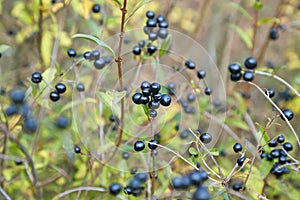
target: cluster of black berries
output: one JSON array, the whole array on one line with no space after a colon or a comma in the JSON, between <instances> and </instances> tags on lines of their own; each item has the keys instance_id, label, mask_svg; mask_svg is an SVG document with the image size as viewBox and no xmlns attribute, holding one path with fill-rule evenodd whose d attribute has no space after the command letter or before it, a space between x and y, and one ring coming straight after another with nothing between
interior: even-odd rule
<instances>
[{"instance_id":1,"label":"cluster of black berries","mask_svg":"<svg viewBox=\"0 0 300 200\"><path fill-rule=\"evenodd\" d=\"M99 70L103 69L106 65L110 63L112 60L110 56L104 56L102 57L100 56L101 54L99 50L95 50L91 51L88 51L83 53L84 60L85 59L89 61L94 61L94 67ZM77 54L76 50L71 48L72 49L68 49L68 56L72 58L74 58L78 55Z\"/></svg>"},{"instance_id":2,"label":"cluster of black berries","mask_svg":"<svg viewBox=\"0 0 300 200\"><path fill-rule=\"evenodd\" d=\"M145 147L145 143L142 141L136 141L134 144L134 150L139 152L140 151L144 150ZM148 148L152 150L155 150L157 148L157 144L159 144L158 140L154 139L153 139L149 141L148 144Z\"/></svg>"},{"instance_id":3,"label":"cluster of black berries","mask_svg":"<svg viewBox=\"0 0 300 200\"><path fill-rule=\"evenodd\" d=\"M38 125L37 121L33 115L32 114L32 108L29 106L27 104L25 100L25 91L22 89L20 88L16 88L10 91L10 93L11 105L5 110L5 114L8 116L17 115L15 114L20 114L24 119L23 125L23 129L25 132L32 133L36 132Z\"/></svg>"},{"instance_id":4,"label":"cluster of black berries","mask_svg":"<svg viewBox=\"0 0 300 200\"><path fill-rule=\"evenodd\" d=\"M146 11L146 16L148 19L144 28L144 33L148 36L148 40L140 40L137 45L133 47L132 51L134 55L139 55L143 52L150 55L154 54L157 50L157 46L156 46L151 43L155 41L159 38L162 39L166 39L168 35L168 23L163 15L159 15L155 17L155 13L152 11ZM155 30L158 26L159 28L160 29L156 30Z\"/></svg>"},{"instance_id":5,"label":"cluster of black berries","mask_svg":"<svg viewBox=\"0 0 300 200\"><path fill-rule=\"evenodd\" d=\"M174 189L179 190L186 190L193 186L197 187L196 191L193 194L192 200L208 200L210 199L210 195L207 189L203 184L208 178L208 174L206 171L202 170L194 170L186 175L179 177L174 177L171 181L171 185Z\"/></svg>"},{"instance_id":6,"label":"cluster of black berries","mask_svg":"<svg viewBox=\"0 0 300 200\"><path fill-rule=\"evenodd\" d=\"M241 144L239 143L235 143L233 147L234 152L238 153L242 151L243 148ZM246 159L243 155L242 157L238 158L236 162L238 165L239 166L243 166L243 164Z\"/></svg>"},{"instance_id":7,"label":"cluster of black berries","mask_svg":"<svg viewBox=\"0 0 300 200\"><path fill-rule=\"evenodd\" d=\"M196 68L196 65L194 61L190 60L186 60L185 63L185 65L188 69L193 70ZM200 80L204 80L204 79L206 75L206 71L202 69L201 69L197 71L197 76L199 79ZM207 95L211 95L212 91L212 89L206 85L206 84L205 80L204 83L206 86L204 92Z\"/></svg>"},{"instance_id":8,"label":"cluster of black berries","mask_svg":"<svg viewBox=\"0 0 300 200\"><path fill-rule=\"evenodd\" d=\"M145 187L145 183L148 179L148 174L143 172L139 172L141 173L134 174L136 175L130 180L129 185L124 188L124 190L125 194L130 195L137 196L141 195Z\"/></svg>"},{"instance_id":9,"label":"cluster of black berries","mask_svg":"<svg viewBox=\"0 0 300 200\"><path fill-rule=\"evenodd\" d=\"M60 94L62 94L66 92L67 88L65 84L61 83L57 83L55 86L55 91L50 92L49 96L50 100L52 100L54 102L58 101L60 98ZM32 74L31 81L36 84L40 83L43 79L42 74L40 72L36 72Z\"/></svg>"},{"instance_id":10,"label":"cluster of black berries","mask_svg":"<svg viewBox=\"0 0 300 200\"><path fill-rule=\"evenodd\" d=\"M243 77L244 80L247 81L252 81L254 78L254 70L257 66L257 62L256 58L250 57L245 60L244 65L247 69L243 71L242 70L241 65L237 63L233 63L228 66L228 68L231 74L231 80L234 81L238 81Z\"/></svg>"},{"instance_id":11,"label":"cluster of black berries","mask_svg":"<svg viewBox=\"0 0 300 200\"><path fill-rule=\"evenodd\" d=\"M141 92L136 92L132 97L133 102L136 104L140 104L147 105L150 110L148 115L152 118L155 118L157 115L156 109L158 109L160 105L165 106L169 106L171 103L171 97L167 94L161 94L160 91L161 87L160 84L155 82L151 84L151 83L147 81L143 81L140 86Z\"/></svg>"},{"instance_id":12,"label":"cluster of black berries","mask_svg":"<svg viewBox=\"0 0 300 200\"><path fill-rule=\"evenodd\" d=\"M275 160L276 161L273 166L270 172L278 177L279 177L289 172L288 168L281 166L287 163L290 163L291 161L288 157L287 152L292 151L293 149L293 145L289 142L285 142L285 138L283 135L279 135L278 137L269 141L268 146L272 148L273 148L269 153L265 152L261 146L260 149L260 157L263 159L268 159L266 160L271 161ZM281 148L274 148L278 146L279 146L280 144Z\"/></svg>"}]
</instances>

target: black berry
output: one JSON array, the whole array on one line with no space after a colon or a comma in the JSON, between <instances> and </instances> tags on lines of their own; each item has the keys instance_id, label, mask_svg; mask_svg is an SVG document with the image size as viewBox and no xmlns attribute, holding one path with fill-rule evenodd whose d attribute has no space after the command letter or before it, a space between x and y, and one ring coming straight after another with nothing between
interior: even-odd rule
<instances>
[{"instance_id":1,"label":"black berry","mask_svg":"<svg viewBox=\"0 0 300 200\"><path fill-rule=\"evenodd\" d=\"M80 147L76 145L75 147L74 145L74 151L76 154L80 154L81 152L81 148Z\"/></svg>"},{"instance_id":2,"label":"black berry","mask_svg":"<svg viewBox=\"0 0 300 200\"><path fill-rule=\"evenodd\" d=\"M69 119L68 118L64 116L61 116L57 118L56 121L56 125L58 128L62 128L62 129L67 127L69 124Z\"/></svg>"},{"instance_id":3,"label":"black berry","mask_svg":"<svg viewBox=\"0 0 300 200\"><path fill-rule=\"evenodd\" d=\"M138 141L136 142L135 142L134 146L134 150L137 151L142 151L145 147L145 143L142 141Z\"/></svg>"},{"instance_id":4,"label":"black berry","mask_svg":"<svg viewBox=\"0 0 300 200\"><path fill-rule=\"evenodd\" d=\"M279 143L283 143L285 141L285 137L283 135L279 135L277 138L277 142Z\"/></svg>"},{"instance_id":5,"label":"black berry","mask_svg":"<svg viewBox=\"0 0 300 200\"><path fill-rule=\"evenodd\" d=\"M142 40L138 41L138 45L141 49L142 48L145 46L146 42L145 40Z\"/></svg>"},{"instance_id":6,"label":"black berry","mask_svg":"<svg viewBox=\"0 0 300 200\"><path fill-rule=\"evenodd\" d=\"M58 92L54 91L52 92L51 92L49 96L50 97L50 101L51 100L54 102L58 101L60 98L60 96Z\"/></svg>"},{"instance_id":7,"label":"black berry","mask_svg":"<svg viewBox=\"0 0 300 200\"><path fill-rule=\"evenodd\" d=\"M270 147L276 147L277 145L277 144L276 140L270 140L268 144Z\"/></svg>"},{"instance_id":8,"label":"black berry","mask_svg":"<svg viewBox=\"0 0 300 200\"><path fill-rule=\"evenodd\" d=\"M67 52L69 57L74 57L72 58L76 57L77 54L75 49L70 48L70 50L69 48Z\"/></svg>"},{"instance_id":9,"label":"black berry","mask_svg":"<svg viewBox=\"0 0 300 200\"><path fill-rule=\"evenodd\" d=\"M267 89L265 92L265 94L269 96L270 98L274 97L275 93L276 92L272 89Z\"/></svg>"},{"instance_id":10,"label":"black berry","mask_svg":"<svg viewBox=\"0 0 300 200\"><path fill-rule=\"evenodd\" d=\"M36 131L38 127L37 121L33 118L28 118L24 120L23 128L26 132L31 133L37 132Z\"/></svg>"},{"instance_id":11,"label":"black berry","mask_svg":"<svg viewBox=\"0 0 300 200\"><path fill-rule=\"evenodd\" d=\"M121 185L117 183L113 183L109 186L109 190L110 194L114 195L118 195L120 193L122 189Z\"/></svg>"},{"instance_id":12,"label":"black berry","mask_svg":"<svg viewBox=\"0 0 300 200\"><path fill-rule=\"evenodd\" d=\"M100 51L97 50L93 50L91 53L91 60L96 60L100 58Z\"/></svg>"},{"instance_id":13,"label":"black berry","mask_svg":"<svg viewBox=\"0 0 300 200\"><path fill-rule=\"evenodd\" d=\"M78 83L76 87L76 89L80 92L81 92L85 91L85 87L83 83Z\"/></svg>"},{"instance_id":14,"label":"black berry","mask_svg":"<svg viewBox=\"0 0 300 200\"><path fill-rule=\"evenodd\" d=\"M192 60L186 60L185 62L185 66L189 69L195 69L196 65Z\"/></svg>"},{"instance_id":15,"label":"black berry","mask_svg":"<svg viewBox=\"0 0 300 200\"><path fill-rule=\"evenodd\" d=\"M197 73L197 75L199 79L203 79L206 75L206 71L204 70L199 70Z\"/></svg>"},{"instance_id":16,"label":"black berry","mask_svg":"<svg viewBox=\"0 0 300 200\"><path fill-rule=\"evenodd\" d=\"M245 160L246 160L245 157L242 157L237 159L237 164L240 166L242 166Z\"/></svg>"},{"instance_id":17,"label":"black berry","mask_svg":"<svg viewBox=\"0 0 300 200\"><path fill-rule=\"evenodd\" d=\"M100 59L95 60L94 65L95 68L99 70L103 69L104 68L106 63L104 59L102 58L98 58Z\"/></svg>"},{"instance_id":18,"label":"black berry","mask_svg":"<svg viewBox=\"0 0 300 200\"><path fill-rule=\"evenodd\" d=\"M275 149L271 151L270 154L272 157L273 158L278 158L280 155L280 153L278 149Z\"/></svg>"},{"instance_id":19,"label":"black berry","mask_svg":"<svg viewBox=\"0 0 300 200\"><path fill-rule=\"evenodd\" d=\"M158 37L162 39L163 39L167 38L168 34L168 30L165 28L160 28L158 31Z\"/></svg>"},{"instance_id":20,"label":"black berry","mask_svg":"<svg viewBox=\"0 0 300 200\"><path fill-rule=\"evenodd\" d=\"M156 18L157 22L159 23L165 21L165 17L162 15L158 15Z\"/></svg>"},{"instance_id":21,"label":"black berry","mask_svg":"<svg viewBox=\"0 0 300 200\"><path fill-rule=\"evenodd\" d=\"M233 147L233 150L237 153L243 150L241 149L243 148L241 144L239 143L235 143Z\"/></svg>"},{"instance_id":22,"label":"black berry","mask_svg":"<svg viewBox=\"0 0 300 200\"><path fill-rule=\"evenodd\" d=\"M142 94L140 93L135 93L132 97L132 101L136 104L141 104L141 100Z\"/></svg>"},{"instance_id":23,"label":"black berry","mask_svg":"<svg viewBox=\"0 0 300 200\"><path fill-rule=\"evenodd\" d=\"M126 160L129 159L130 155L128 152L124 152L122 155L122 158Z\"/></svg>"},{"instance_id":24,"label":"black berry","mask_svg":"<svg viewBox=\"0 0 300 200\"><path fill-rule=\"evenodd\" d=\"M151 44L151 46L150 44L147 48L147 52L151 55L157 51L157 47Z\"/></svg>"},{"instance_id":25,"label":"black berry","mask_svg":"<svg viewBox=\"0 0 300 200\"><path fill-rule=\"evenodd\" d=\"M65 92L67 88L66 88L65 84L61 83L57 83L55 86L56 91L61 94L62 93L64 93Z\"/></svg>"},{"instance_id":26,"label":"black berry","mask_svg":"<svg viewBox=\"0 0 300 200\"><path fill-rule=\"evenodd\" d=\"M200 136L200 141L204 143L205 144L207 144L211 142L212 138L211 134L207 133L202 133Z\"/></svg>"},{"instance_id":27,"label":"black berry","mask_svg":"<svg viewBox=\"0 0 300 200\"><path fill-rule=\"evenodd\" d=\"M134 46L132 50L132 53L135 55L140 55L141 53L141 48L138 46Z\"/></svg>"},{"instance_id":28,"label":"black berry","mask_svg":"<svg viewBox=\"0 0 300 200\"><path fill-rule=\"evenodd\" d=\"M164 93L161 97L160 104L161 102L161 105L165 106L169 106L171 103L171 97L169 95L165 94Z\"/></svg>"},{"instance_id":29,"label":"black berry","mask_svg":"<svg viewBox=\"0 0 300 200\"><path fill-rule=\"evenodd\" d=\"M40 72L36 72L32 74L31 81L34 83L40 83L41 82L43 78Z\"/></svg>"},{"instance_id":30,"label":"black berry","mask_svg":"<svg viewBox=\"0 0 300 200\"><path fill-rule=\"evenodd\" d=\"M148 39L152 41L155 41L156 40L158 36L157 32L153 32L153 31L148 34Z\"/></svg>"},{"instance_id":31,"label":"black berry","mask_svg":"<svg viewBox=\"0 0 300 200\"><path fill-rule=\"evenodd\" d=\"M213 90L209 87L206 87L204 92L205 92L206 95L211 95L212 91Z\"/></svg>"},{"instance_id":32,"label":"black berry","mask_svg":"<svg viewBox=\"0 0 300 200\"><path fill-rule=\"evenodd\" d=\"M163 21L159 23L159 28L168 28L169 25L167 21Z\"/></svg>"},{"instance_id":33,"label":"black berry","mask_svg":"<svg viewBox=\"0 0 300 200\"><path fill-rule=\"evenodd\" d=\"M242 75L242 73L234 73L236 74L232 73L230 77L232 81L239 81L241 79Z\"/></svg>"},{"instance_id":34,"label":"black berry","mask_svg":"<svg viewBox=\"0 0 300 200\"><path fill-rule=\"evenodd\" d=\"M150 140L148 144L149 149L153 150L157 148L157 145L155 145L159 143L158 142L157 140Z\"/></svg>"},{"instance_id":35,"label":"black berry","mask_svg":"<svg viewBox=\"0 0 300 200\"><path fill-rule=\"evenodd\" d=\"M146 17L150 19L153 19L155 17L155 13L152 11L150 10L146 12Z\"/></svg>"},{"instance_id":36,"label":"black berry","mask_svg":"<svg viewBox=\"0 0 300 200\"><path fill-rule=\"evenodd\" d=\"M278 39L279 35L278 29L274 27L273 26L270 30L269 37L271 40L274 40Z\"/></svg>"},{"instance_id":37,"label":"black berry","mask_svg":"<svg viewBox=\"0 0 300 200\"><path fill-rule=\"evenodd\" d=\"M160 90L161 87L159 83L153 82L155 83L152 83L150 88L152 93L157 94Z\"/></svg>"},{"instance_id":38,"label":"black berry","mask_svg":"<svg viewBox=\"0 0 300 200\"><path fill-rule=\"evenodd\" d=\"M98 4L94 4L92 8L92 11L95 13L99 13L101 10L101 6Z\"/></svg>"},{"instance_id":39,"label":"black berry","mask_svg":"<svg viewBox=\"0 0 300 200\"><path fill-rule=\"evenodd\" d=\"M252 71L248 70L244 72L243 79L246 81L252 81L254 78L254 73Z\"/></svg>"},{"instance_id":40,"label":"black berry","mask_svg":"<svg viewBox=\"0 0 300 200\"><path fill-rule=\"evenodd\" d=\"M200 186L199 186L196 191L195 191L193 195L192 200L207 200L211 199L210 196L210 195L206 187Z\"/></svg>"},{"instance_id":41,"label":"black berry","mask_svg":"<svg viewBox=\"0 0 300 200\"><path fill-rule=\"evenodd\" d=\"M229 71L233 74L236 74L241 72L241 68L240 64L236 63L232 63L234 64L230 64L228 67Z\"/></svg>"},{"instance_id":42,"label":"black berry","mask_svg":"<svg viewBox=\"0 0 300 200\"><path fill-rule=\"evenodd\" d=\"M146 23L147 27L153 28L157 26L157 24L156 20L152 19L148 19Z\"/></svg>"},{"instance_id":43,"label":"black berry","mask_svg":"<svg viewBox=\"0 0 300 200\"><path fill-rule=\"evenodd\" d=\"M286 142L283 144L283 148L287 151L289 151L293 150L293 146L290 142Z\"/></svg>"},{"instance_id":44,"label":"black berry","mask_svg":"<svg viewBox=\"0 0 300 200\"><path fill-rule=\"evenodd\" d=\"M286 109L282 111L282 112L287 119L289 121L293 119L294 115L294 114L290 109ZM280 117L284 120L285 120L283 116Z\"/></svg>"},{"instance_id":45,"label":"black berry","mask_svg":"<svg viewBox=\"0 0 300 200\"><path fill-rule=\"evenodd\" d=\"M90 51L88 51L84 53L83 56L85 59L90 60L91 59L91 55L92 55Z\"/></svg>"},{"instance_id":46,"label":"black berry","mask_svg":"<svg viewBox=\"0 0 300 200\"><path fill-rule=\"evenodd\" d=\"M244 63L245 67L249 69L255 69L257 66L257 62L256 58L250 57L246 59Z\"/></svg>"},{"instance_id":47,"label":"black berry","mask_svg":"<svg viewBox=\"0 0 300 200\"><path fill-rule=\"evenodd\" d=\"M24 102L25 96L25 92L21 89L13 89L10 93L10 97L13 103L18 104L22 104Z\"/></svg>"}]
</instances>

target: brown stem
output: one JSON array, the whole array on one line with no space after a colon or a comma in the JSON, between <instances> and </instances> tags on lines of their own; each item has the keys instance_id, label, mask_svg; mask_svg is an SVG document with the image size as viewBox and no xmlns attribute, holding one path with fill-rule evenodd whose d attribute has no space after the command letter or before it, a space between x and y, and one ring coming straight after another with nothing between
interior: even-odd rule
<instances>
[{"instance_id":1,"label":"brown stem","mask_svg":"<svg viewBox=\"0 0 300 200\"><path fill-rule=\"evenodd\" d=\"M31 169L33 181L33 184L36 191L36 199L40 200L42 199L42 195L38 181L37 173L32 158L26 149L14 135L2 124L0 124L0 130L5 133L6 136L14 143L15 143L25 156L28 163Z\"/></svg>"},{"instance_id":2,"label":"brown stem","mask_svg":"<svg viewBox=\"0 0 300 200\"><path fill-rule=\"evenodd\" d=\"M256 9L255 9L253 19L253 26L252 24L253 28L253 33L252 42L251 55L253 58L255 49L255 44L257 32L258 25L257 27L258 14L258 10Z\"/></svg>"},{"instance_id":3,"label":"brown stem","mask_svg":"<svg viewBox=\"0 0 300 200\"><path fill-rule=\"evenodd\" d=\"M6 152L7 142L7 135L4 136L3 144L3 148L1 153L2 153L4 156ZM3 178L3 174L5 159L1 159L0 164L0 170L1 170L0 174ZM4 187L4 180L1 180L0 187Z\"/></svg>"},{"instance_id":4,"label":"brown stem","mask_svg":"<svg viewBox=\"0 0 300 200\"><path fill-rule=\"evenodd\" d=\"M39 60L43 70L44 66L45 68L44 63L42 56L42 45L43 29L43 4L42 0L39 0L39 9L38 26L38 39L39 55Z\"/></svg>"}]
</instances>

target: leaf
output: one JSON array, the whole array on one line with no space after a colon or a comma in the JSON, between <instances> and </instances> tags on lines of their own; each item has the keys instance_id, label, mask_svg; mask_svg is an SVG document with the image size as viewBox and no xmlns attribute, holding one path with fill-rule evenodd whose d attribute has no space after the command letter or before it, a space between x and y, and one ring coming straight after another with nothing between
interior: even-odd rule
<instances>
[{"instance_id":1,"label":"leaf","mask_svg":"<svg viewBox=\"0 0 300 200\"><path fill-rule=\"evenodd\" d=\"M84 102L89 103L96 103L97 101L93 98L85 98L84 100L80 99L81 100L72 101L63 106L60 110L60 113L63 113L64 111L69 109L73 107L84 103Z\"/></svg>"},{"instance_id":2,"label":"leaf","mask_svg":"<svg viewBox=\"0 0 300 200\"><path fill-rule=\"evenodd\" d=\"M273 166L273 162L268 160L265 158L261 160L259 165L259 169L260 175L262 179L265 179L270 172L270 171Z\"/></svg>"},{"instance_id":3,"label":"leaf","mask_svg":"<svg viewBox=\"0 0 300 200\"><path fill-rule=\"evenodd\" d=\"M216 148L214 148L210 150L210 153L214 156L219 156L219 150Z\"/></svg>"},{"instance_id":4,"label":"leaf","mask_svg":"<svg viewBox=\"0 0 300 200\"><path fill-rule=\"evenodd\" d=\"M198 152L196 148L192 147L189 148L189 153L192 155L197 156L198 154Z\"/></svg>"},{"instance_id":5,"label":"leaf","mask_svg":"<svg viewBox=\"0 0 300 200\"><path fill-rule=\"evenodd\" d=\"M227 118L225 121L226 124L233 126L240 129L248 131L249 129L248 125L242 120L238 119L235 119Z\"/></svg>"},{"instance_id":6,"label":"leaf","mask_svg":"<svg viewBox=\"0 0 300 200\"><path fill-rule=\"evenodd\" d=\"M112 48L105 43L101 40L98 37L86 34L76 34L71 37L73 38L80 38L88 40L93 42L97 44L105 49L114 57L116 57L115 54L115 53Z\"/></svg>"},{"instance_id":7,"label":"leaf","mask_svg":"<svg viewBox=\"0 0 300 200\"><path fill-rule=\"evenodd\" d=\"M122 5L122 3L118 0L109 0L109 4L110 3L116 6L121 7Z\"/></svg>"},{"instance_id":8,"label":"leaf","mask_svg":"<svg viewBox=\"0 0 300 200\"><path fill-rule=\"evenodd\" d=\"M142 103L142 107L144 111L144 112L148 118L149 115L149 107L147 105L143 105Z\"/></svg>"},{"instance_id":9,"label":"leaf","mask_svg":"<svg viewBox=\"0 0 300 200\"><path fill-rule=\"evenodd\" d=\"M120 117L121 113L121 108L119 103L121 100L121 99L125 97L126 93L126 91L119 92L114 90L109 90L111 91L101 92L97 92L96 94L99 98L104 104L106 106L110 109L111 109L113 113Z\"/></svg>"},{"instance_id":10,"label":"leaf","mask_svg":"<svg viewBox=\"0 0 300 200\"><path fill-rule=\"evenodd\" d=\"M280 20L278 18L274 17L272 18L264 18L260 19L257 21L257 25L259 26L269 23L273 24L271 23L275 23L279 24L280 22Z\"/></svg>"},{"instance_id":11,"label":"leaf","mask_svg":"<svg viewBox=\"0 0 300 200\"><path fill-rule=\"evenodd\" d=\"M9 49L11 47L8 45L3 44L1 45L0 46L0 53L2 53Z\"/></svg>"},{"instance_id":12,"label":"leaf","mask_svg":"<svg viewBox=\"0 0 300 200\"><path fill-rule=\"evenodd\" d=\"M262 9L264 5L263 4L260 0L254 0L254 6L253 4L254 9L259 10L261 10Z\"/></svg>"},{"instance_id":13,"label":"leaf","mask_svg":"<svg viewBox=\"0 0 300 200\"><path fill-rule=\"evenodd\" d=\"M53 43L52 36L51 32L47 31L46 30L43 34L41 44L42 45L41 52L42 58L45 65L47 68L50 64L51 56Z\"/></svg>"},{"instance_id":14,"label":"leaf","mask_svg":"<svg viewBox=\"0 0 300 200\"><path fill-rule=\"evenodd\" d=\"M140 0L134 7L128 15L128 16L125 21L125 25L129 20L132 16L133 16L136 11L146 4L152 1L150 0Z\"/></svg>"},{"instance_id":15,"label":"leaf","mask_svg":"<svg viewBox=\"0 0 300 200\"><path fill-rule=\"evenodd\" d=\"M248 182L246 184L246 188L249 189L249 192L250 190L252 195L253 193L253 196L257 196L257 195L262 193L264 186L264 182L260 175L260 171L254 166L252 168L251 174L249 175Z\"/></svg>"},{"instance_id":16,"label":"leaf","mask_svg":"<svg viewBox=\"0 0 300 200\"><path fill-rule=\"evenodd\" d=\"M261 127L258 133L257 134L257 140L259 141L262 136L263 133L265 134L263 136L261 144L259 145L264 146L264 150L267 152L270 152L271 150L269 146L267 145L270 140L269 136L268 136L267 132L264 133L264 131L265 131L264 127Z\"/></svg>"},{"instance_id":17,"label":"leaf","mask_svg":"<svg viewBox=\"0 0 300 200\"><path fill-rule=\"evenodd\" d=\"M240 4L234 2L230 2L229 5L230 6L236 9L244 15L247 19L252 20L253 20L252 16L248 13L248 11L243 8Z\"/></svg>"},{"instance_id":18,"label":"leaf","mask_svg":"<svg viewBox=\"0 0 300 200\"><path fill-rule=\"evenodd\" d=\"M229 28L231 28L235 30L239 35L241 38L245 43L250 50L253 47L252 42L250 36L245 33L239 26L233 24L229 24Z\"/></svg>"},{"instance_id":19,"label":"leaf","mask_svg":"<svg viewBox=\"0 0 300 200\"><path fill-rule=\"evenodd\" d=\"M166 54L170 47L171 41L172 41L172 37L173 36L169 35L168 36L162 43L159 50L159 57L161 57Z\"/></svg>"}]
</instances>

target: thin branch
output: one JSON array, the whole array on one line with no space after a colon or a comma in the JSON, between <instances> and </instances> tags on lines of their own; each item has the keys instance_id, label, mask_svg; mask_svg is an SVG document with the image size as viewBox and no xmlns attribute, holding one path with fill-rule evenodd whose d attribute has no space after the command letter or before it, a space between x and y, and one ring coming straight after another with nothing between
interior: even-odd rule
<instances>
[{"instance_id":1,"label":"thin branch","mask_svg":"<svg viewBox=\"0 0 300 200\"><path fill-rule=\"evenodd\" d=\"M39 8L38 25L38 41L39 55L39 59L41 66L42 64L42 70L45 66L44 65L44 61L42 55L42 45L43 29L43 1L41 0L39 0Z\"/></svg>"},{"instance_id":2,"label":"thin branch","mask_svg":"<svg viewBox=\"0 0 300 200\"><path fill-rule=\"evenodd\" d=\"M56 200L68 195L75 192L82 191L94 191L103 192L107 192L107 190L103 188L98 187L82 186L84 187L80 187L71 189L59 194L52 199L55 200Z\"/></svg>"},{"instance_id":3,"label":"thin branch","mask_svg":"<svg viewBox=\"0 0 300 200\"><path fill-rule=\"evenodd\" d=\"M4 191L2 187L0 187L0 192L5 199L7 200L11 200L11 197Z\"/></svg>"},{"instance_id":4,"label":"thin branch","mask_svg":"<svg viewBox=\"0 0 300 200\"><path fill-rule=\"evenodd\" d=\"M259 75L270 77L271 77L279 81L289 88L293 93L295 93L298 98L300 98L300 93L294 88L286 81L282 78L274 74L268 73L269 72L257 71L256 69L255 73Z\"/></svg>"}]
</instances>

